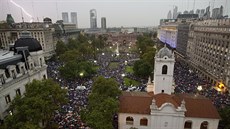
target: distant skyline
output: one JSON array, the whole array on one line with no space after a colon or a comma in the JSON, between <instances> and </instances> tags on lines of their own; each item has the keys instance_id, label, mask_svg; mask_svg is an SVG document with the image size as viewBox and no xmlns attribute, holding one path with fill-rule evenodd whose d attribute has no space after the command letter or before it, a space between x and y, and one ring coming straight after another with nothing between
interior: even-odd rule
<instances>
[{"instance_id":1,"label":"distant skyline","mask_svg":"<svg viewBox=\"0 0 230 129\"><path fill-rule=\"evenodd\" d=\"M25 11L33 17L34 21L42 21L44 17L50 17L54 23L58 19L62 19L62 12L77 12L78 22L78 28L90 28L90 18L89 9L97 9L97 23L98 23L101 23L101 17L106 17L107 27L120 27L122 26L127 27L131 27L135 26L139 27L144 26L155 26L159 25L160 18L161 19L167 18L168 10L173 10L173 6L178 6L178 12L184 12L185 9L189 11L193 9L193 4L194 0L0 0L0 21L5 20L8 13L12 14L12 15L16 22L21 22L22 20L21 9L17 5L23 7ZM224 15L230 15L230 1L228 0L226 6L226 0L216 0L213 8L219 7L223 4L224 10ZM210 4L212 10L212 6L213 7L212 0L196 0L195 9L205 9ZM22 13L24 17L25 21L29 22L31 18L26 13ZM14 2L19 5L12 4ZM98 24L98 28L102 25Z\"/></svg>"}]
</instances>

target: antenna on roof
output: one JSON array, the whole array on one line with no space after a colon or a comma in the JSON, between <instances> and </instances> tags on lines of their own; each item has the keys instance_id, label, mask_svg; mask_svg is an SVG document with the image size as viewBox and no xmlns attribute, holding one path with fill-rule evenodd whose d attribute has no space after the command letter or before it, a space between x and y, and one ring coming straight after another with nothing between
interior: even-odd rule
<instances>
[{"instance_id":1,"label":"antenna on roof","mask_svg":"<svg viewBox=\"0 0 230 129\"><path fill-rule=\"evenodd\" d=\"M189 0L187 0L187 11L189 11Z\"/></svg>"},{"instance_id":2,"label":"antenna on roof","mask_svg":"<svg viewBox=\"0 0 230 129\"><path fill-rule=\"evenodd\" d=\"M35 13L34 6L34 1L32 0L32 2L33 14L34 18L33 16L32 18L34 22Z\"/></svg>"},{"instance_id":3,"label":"antenna on roof","mask_svg":"<svg viewBox=\"0 0 230 129\"><path fill-rule=\"evenodd\" d=\"M193 11L195 15L195 0L194 1L193 6Z\"/></svg>"},{"instance_id":4,"label":"antenna on roof","mask_svg":"<svg viewBox=\"0 0 230 129\"><path fill-rule=\"evenodd\" d=\"M228 8L227 4L228 4L227 0L226 0L225 4L225 8L226 12L225 10L226 14L227 16L228 14Z\"/></svg>"},{"instance_id":5,"label":"antenna on roof","mask_svg":"<svg viewBox=\"0 0 230 129\"><path fill-rule=\"evenodd\" d=\"M57 21L59 19L58 14L58 5L56 0L56 9L57 17Z\"/></svg>"}]
</instances>

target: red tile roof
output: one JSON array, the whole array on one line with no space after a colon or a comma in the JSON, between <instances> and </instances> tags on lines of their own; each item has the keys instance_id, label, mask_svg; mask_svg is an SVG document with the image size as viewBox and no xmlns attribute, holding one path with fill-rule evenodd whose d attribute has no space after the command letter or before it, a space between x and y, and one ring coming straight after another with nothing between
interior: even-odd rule
<instances>
[{"instance_id":1,"label":"red tile roof","mask_svg":"<svg viewBox=\"0 0 230 129\"><path fill-rule=\"evenodd\" d=\"M170 103L173 104L176 108L180 106L181 105L181 101L184 100L185 102L185 106L187 110L185 113L185 116L188 117L208 118L210 118L221 119L216 109L210 100L202 96L198 96L189 94L175 94L171 95L165 94L163 93L154 95L153 93L141 92L123 92L119 99L120 99L120 105L119 112L122 113L146 114L150 114L150 107L153 97L156 101L156 104L159 108L162 104L166 103Z\"/></svg>"}]
</instances>

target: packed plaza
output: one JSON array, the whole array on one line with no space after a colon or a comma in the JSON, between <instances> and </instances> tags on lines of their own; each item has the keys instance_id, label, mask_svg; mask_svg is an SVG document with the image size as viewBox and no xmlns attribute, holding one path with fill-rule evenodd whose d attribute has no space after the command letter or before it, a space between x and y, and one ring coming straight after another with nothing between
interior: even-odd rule
<instances>
[{"instance_id":1,"label":"packed plaza","mask_svg":"<svg viewBox=\"0 0 230 129\"><path fill-rule=\"evenodd\" d=\"M124 85L124 77L126 76L140 82L140 85L134 86L129 87L135 87L131 91L145 91L146 86L147 82L147 78L143 79L139 78L132 74L125 72L125 67L133 65L132 59L138 58L138 54L130 53L129 54L125 53L120 53L117 55L113 52L103 52L99 54L98 53L97 58L94 62L99 67L96 74L86 78L85 77L79 78L72 80L67 80L61 77L58 68L64 64L59 61L50 61L46 64L48 64L48 77L53 79L59 83L62 88L68 90L68 97L69 101L67 105L63 105L60 111L56 111L54 118L54 122L58 123L60 129L90 128L81 120L80 115L80 110L86 108L87 104L88 96L90 94L93 82L93 78L99 76L103 76L106 78L114 78L119 84L119 88L124 91L130 91L128 87ZM218 108L222 108L226 106L230 106L230 98L228 94L219 92L213 88L214 86L206 80L198 76L198 74L190 69L188 65L179 59L177 59L175 64L174 73L175 89L175 93L184 93L199 94L211 99L214 105ZM108 66L114 62L116 62L120 65L112 68ZM198 86L202 86L202 90L198 90ZM127 61L127 64L124 62Z\"/></svg>"}]
</instances>

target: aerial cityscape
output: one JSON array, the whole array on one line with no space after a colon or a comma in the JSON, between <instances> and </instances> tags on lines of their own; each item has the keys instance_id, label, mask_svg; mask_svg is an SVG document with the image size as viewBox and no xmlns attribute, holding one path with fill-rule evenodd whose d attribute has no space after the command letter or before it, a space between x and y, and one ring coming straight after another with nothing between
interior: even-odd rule
<instances>
[{"instance_id":1,"label":"aerial cityscape","mask_svg":"<svg viewBox=\"0 0 230 129\"><path fill-rule=\"evenodd\" d=\"M74 0L0 0L0 125L0 129L230 129L230 23L230 0L167 0L163 1L149 0L120 0L114 1L88 0L84 1Z\"/></svg>"}]
</instances>

